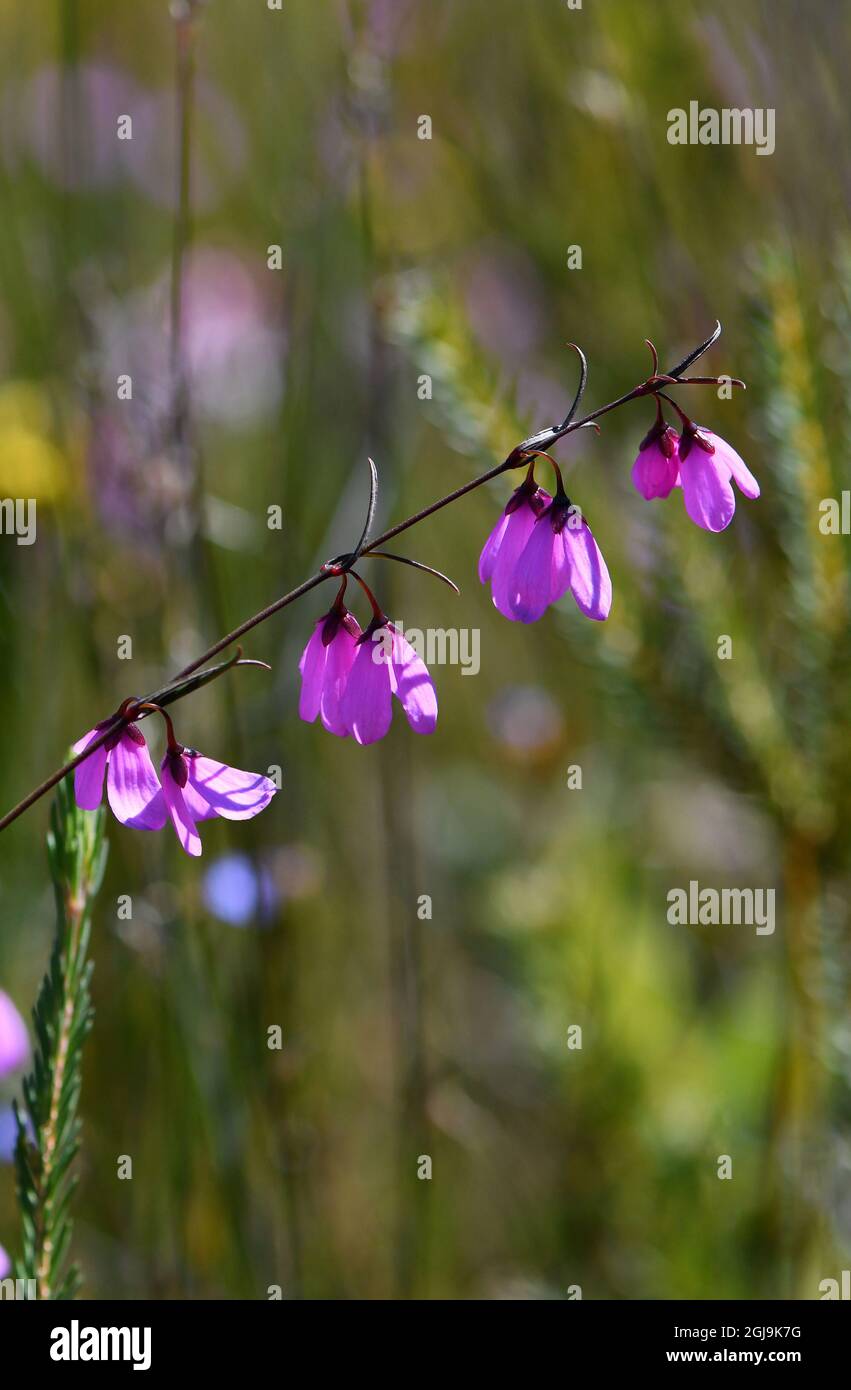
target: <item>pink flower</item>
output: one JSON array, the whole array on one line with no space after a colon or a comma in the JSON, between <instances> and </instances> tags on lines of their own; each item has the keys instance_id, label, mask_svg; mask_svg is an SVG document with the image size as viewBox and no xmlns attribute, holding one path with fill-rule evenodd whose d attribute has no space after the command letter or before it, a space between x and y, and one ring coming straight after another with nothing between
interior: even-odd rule
<instances>
[{"instance_id":1,"label":"pink flower","mask_svg":"<svg viewBox=\"0 0 851 1390\"><path fill-rule=\"evenodd\" d=\"M491 583L493 604L504 616L512 620L518 618L512 603L515 588L515 573L519 559L535 527L536 520L552 501L550 494L535 484L534 479L527 478L513 493L502 515L488 538L480 555L478 573L482 584Z\"/></svg>"},{"instance_id":2,"label":"pink flower","mask_svg":"<svg viewBox=\"0 0 851 1390\"><path fill-rule=\"evenodd\" d=\"M341 716L340 707L346 683L357 653L357 640L361 635L361 629L353 615L344 608L340 611L334 608L319 620L298 664L303 680L298 712L303 720L313 723L320 714L325 729L338 736L345 737L349 732Z\"/></svg>"},{"instance_id":3,"label":"pink flower","mask_svg":"<svg viewBox=\"0 0 851 1390\"><path fill-rule=\"evenodd\" d=\"M345 727L360 744L369 744L385 737L392 720L392 694L399 699L412 730L420 734L433 733L437 719L437 699L434 684L424 663L404 636L387 620L373 620L358 640L356 656L347 679L340 707L340 716Z\"/></svg>"},{"instance_id":4,"label":"pink flower","mask_svg":"<svg viewBox=\"0 0 851 1390\"><path fill-rule=\"evenodd\" d=\"M636 489L645 499L666 498L674 487L679 484L679 456L678 452L679 438L675 430L660 418L654 424L642 442L632 470L632 480Z\"/></svg>"},{"instance_id":5,"label":"pink flower","mask_svg":"<svg viewBox=\"0 0 851 1390\"><path fill-rule=\"evenodd\" d=\"M174 826L180 844L187 853L196 857L202 854L202 845L196 826L197 821L219 816L232 820L251 819L269 804L277 789L274 783L262 774L243 771L209 759L192 750L175 745L166 752L161 765L162 781L161 797Z\"/></svg>"},{"instance_id":6,"label":"pink flower","mask_svg":"<svg viewBox=\"0 0 851 1390\"><path fill-rule=\"evenodd\" d=\"M24 1065L29 1055L29 1041L26 1026L11 999L0 989L0 1078L15 1071Z\"/></svg>"},{"instance_id":7,"label":"pink flower","mask_svg":"<svg viewBox=\"0 0 851 1390\"><path fill-rule=\"evenodd\" d=\"M75 797L79 808L92 811L101 804L105 769L107 773L107 795L110 807L119 821L134 828L157 830L165 826L166 812L160 792L160 784L143 735L137 726L131 723L113 735L77 767L74 775ZM73 745L74 752L78 754L100 735L110 721L106 721L96 726Z\"/></svg>"},{"instance_id":8,"label":"pink flower","mask_svg":"<svg viewBox=\"0 0 851 1390\"><path fill-rule=\"evenodd\" d=\"M709 430L688 424L683 429L678 448L680 478L686 509L691 520L704 529L715 532L725 529L732 519L735 509L735 497L731 483L731 478L745 497L754 499L760 496L759 485L737 452L721 438Z\"/></svg>"},{"instance_id":9,"label":"pink flower","mask_svg":"<svg viewBox=\"0 0 851 1390\"><path fill-rule=\"evenodd\" d=\"M533 528L515 568L510 593L510 600L513 616L526 624L538 620L549 605L557 602L569 588L581 612L592 619L605 621L611 608L612 589L608 570L590 528L578 508L572 505L564 493L560 492L533 523Z\"/></svg>"},{"instance_id":10,"label":"pink flower","mask_svg":"<svg viewBox=\"0 0 851 1390\"><path fill-rule=\"evenodd\" d=\"M0 1279L7 1277L11 1271L11 1262L4 1248L0 1245Z\"/></svg>"}]
</instances>

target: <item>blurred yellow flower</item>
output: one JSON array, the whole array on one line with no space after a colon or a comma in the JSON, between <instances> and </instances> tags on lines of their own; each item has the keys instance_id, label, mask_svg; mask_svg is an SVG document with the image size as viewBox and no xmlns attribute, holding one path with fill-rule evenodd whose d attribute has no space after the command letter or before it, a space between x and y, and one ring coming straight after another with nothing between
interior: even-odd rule
<instances>
[{"instance_id":1,"label":"blurred yellow flower","mask_svg":"<svg viewBox=\"0 0 851 1390\"><path fill-rule=\"evenodd\" d=\"M45 390L36 383L22 380L9 382L0 388L0 496L33 497L43 503L54 503L67 489L69 462L51 437L53 422L49 399Z\"/></svg>"}]
</instances>

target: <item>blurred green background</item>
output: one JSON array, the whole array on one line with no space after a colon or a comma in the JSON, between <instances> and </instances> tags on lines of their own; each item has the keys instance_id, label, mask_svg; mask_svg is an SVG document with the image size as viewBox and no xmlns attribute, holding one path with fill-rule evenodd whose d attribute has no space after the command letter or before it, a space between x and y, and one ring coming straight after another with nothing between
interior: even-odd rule
<instances>
[{"instance_id":1,"label":"blurred green background","mask_svg":"<svg viewBox=\"0 0 851 1390\"><path fill-rule=\"evenodd\" d=\"M89 1296L262 1298L277 1283L287 1298L564 1298L573 1284L588 1298L810 1298L851 1259L850 770L847 538L819 532L819 501L847 487L851 426L848 78L851 14L838 0L805 7L788 0L587 0L580 11L556 0L382 0L205 5L181 36L196 73L187 104L191 219L177 217L176 27L166 5L67 0L28 11L2 0L0 497L38 498L37 544L0 537L0 802L5 810L59 763L68 744L130 694L154 688L223 632L355 541L366 503L368 453L381 466L380 525L389 525L500 460L523 435L562 416L576 385L572 338L590 357L589 410L648 374L647 336L669 366L722 320L725 335L701 365L748 380L734 402L684 388L682 404L741 451L764 489L720 536L695 529L677 497L646 504L630 487L629 468L654 412L634 403L558 451L609 564L616 595L608 624L587 623L568 598L529 629L503 621L475 577L477 554L512 486L500 479L414 530L396 547L454 575L461 599L416 572L369 566L384 607L407 625L480 629L481 672L435 667L441 714L434 738L414 738L397 710L389 738L366 750L298 721L298 655L332 591L321 590L251 634L246 650L274 670L236 672L176 707L178 737L239 767L283 769L283 794L251 824L206 823L203 860L186 860L170 831L146 836L111 823L109 869L94 920L96 1026L86 1049L76 1242ZM28 1017L54 933L42 802L0 836L0 984ZM667 111L691 102L776 108L776 152L667 144ZM689 883L776 888L778 929L669 926L666 893ZM174 423L168 307L179 264L188 391ZM12 1167L0 1167L0 1242L17 1246ZM118 1155L133 1157L133 1181L117 1180ZM116 139L118 116L133 116L132 141ZM132 374L132 402L115 395L120 374ZM717 1179L720 1154L733 1157L733 1180Z\"/></svg>"}]
</instances>

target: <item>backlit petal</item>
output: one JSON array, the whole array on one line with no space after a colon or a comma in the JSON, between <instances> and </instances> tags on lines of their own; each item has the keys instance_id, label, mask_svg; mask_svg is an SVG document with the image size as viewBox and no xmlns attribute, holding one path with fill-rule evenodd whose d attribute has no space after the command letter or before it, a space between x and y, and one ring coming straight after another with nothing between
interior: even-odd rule
<instances>
[{"instance_id":1,"label":"backlit petal","mask_svg":"<svg viewBox=\"0 0 851 1390\"><path fill-rule=\"evenodd\" d=\"M395 678L395 693L400 701L412 730L416 733L425 734L433 732L437 721L437 697L433 681L425 664L405 637L390 625L393 633L392 652L393 671Z\"/></svg>"},{"instance_id":2,"label":"backlit petal","mask_svg":"<svg viewBox=\"0 0 851 1390\"><path fill-rule=\"evenodd\" d=\"M382 738L388 731L392 717L390 663L383 656L381 644L368 639L359 646L346 685L341 704L341 718L359 744L369 744Z\"/></svg>"},{"instance_id":3,"label":"backlit petal","mask_svg":"<svg viewBox=\"0 0 851 1390\"><path fill-rule=\"evenodd\" d=\"M714 532L722 531L731 522L735 509L735 499L730 480L729 470L712 455L695 445L681 464L680 471L686 509L693 522L704 529Z\"/></svg>"},{"instance_id":4,"label":"backlit petal","mask_svg":"<svg viewBox=\"0 0 851 1390\"><path fill-rule=\"evenodd\" d=\"M138 743L125 731L110 753L107 776L107 793L110 807L119 821L134 828L159 830L166 824L167 809L161 793L160 784L145 741Z\"/></svg>"}]
</instances>

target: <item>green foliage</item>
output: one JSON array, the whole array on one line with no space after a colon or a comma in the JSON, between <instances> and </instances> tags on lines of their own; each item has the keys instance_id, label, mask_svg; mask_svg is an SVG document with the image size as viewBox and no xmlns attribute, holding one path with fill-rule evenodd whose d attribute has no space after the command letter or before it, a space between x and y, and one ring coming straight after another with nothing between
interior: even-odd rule
<instances>
[{"instance_id":1,"label":"green foliage","mask_svg":"<svg viewBox=\"0 0 851 1390\"><path fill-rule=\"evenodd\" d=\"M78 1179L70 1172L80 1143L79 1104L83 1045L93 1020L89 986L93 965L86 960L93 904L103 877L108 847L104 839L104 811L88 812L76 807L72 779L66 778L58 787L51 809L51 827L47 837L49 866L55 892L57 929L53 950L33 1014L36 1044L32 1071L23 1082L24 1112L15 1104L18 1134L15 1154L24 1248L16 1266L16 1277L35 1281L39 1299L70 1299L76 1295L80 1282L79 1269L67 1262L73 1226L69 1207Z\"/></svg>"}]
</instances>

